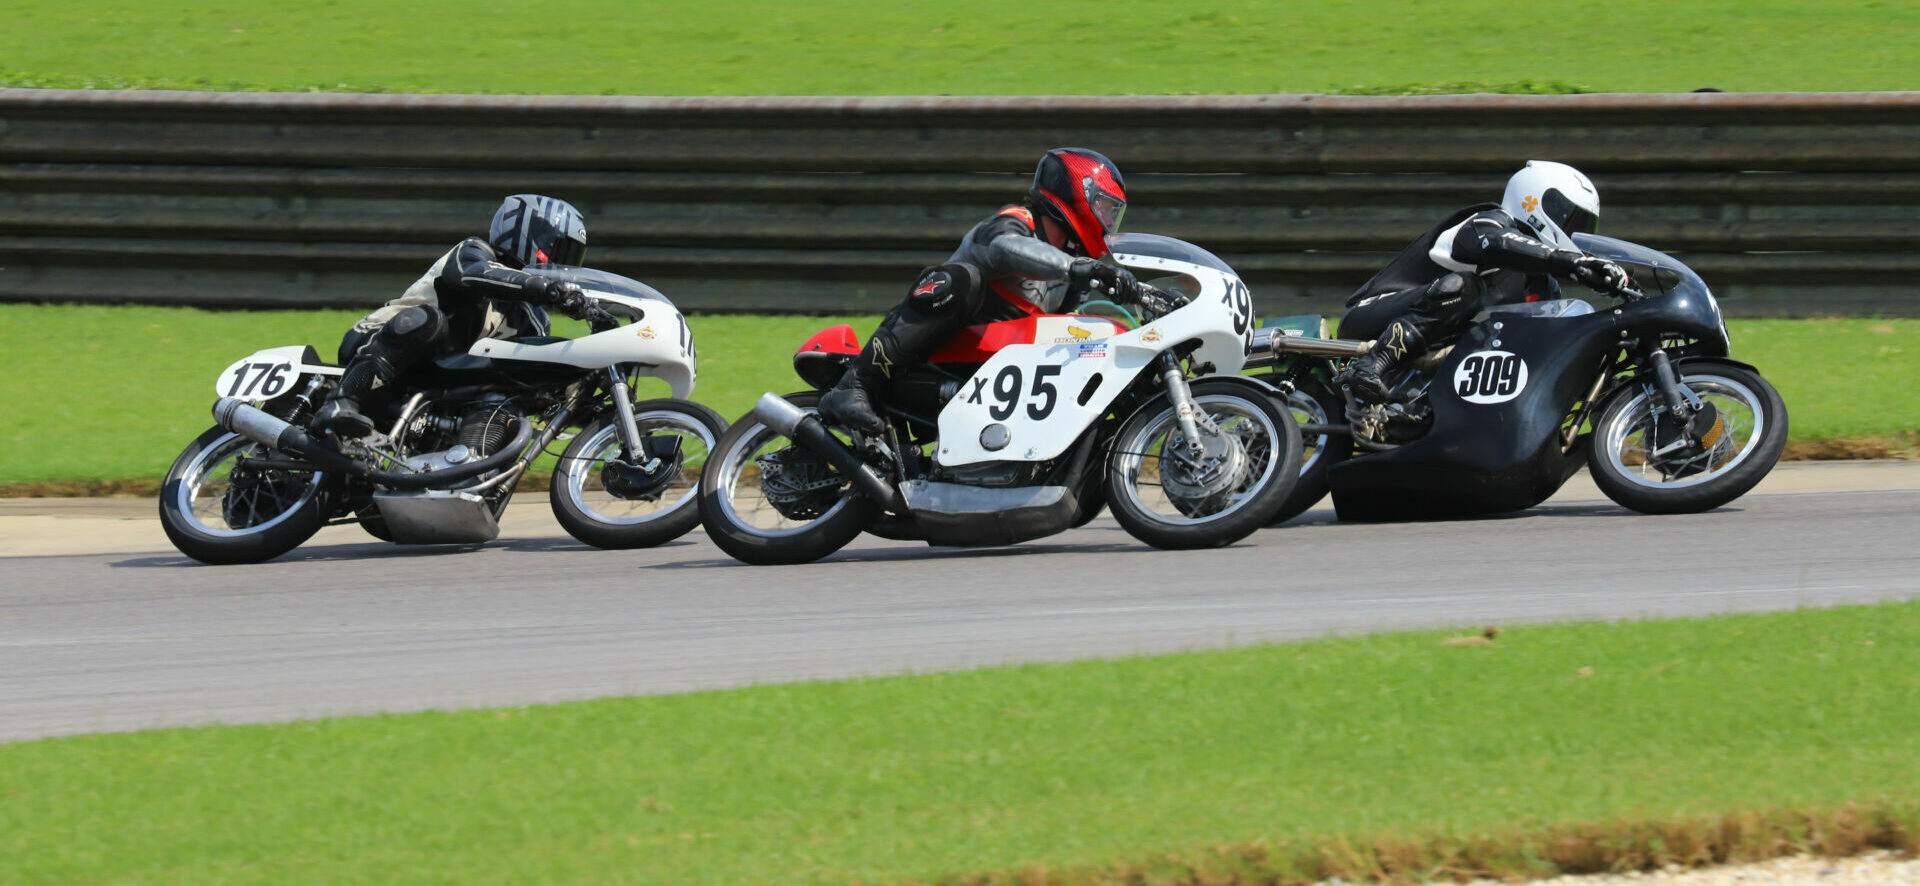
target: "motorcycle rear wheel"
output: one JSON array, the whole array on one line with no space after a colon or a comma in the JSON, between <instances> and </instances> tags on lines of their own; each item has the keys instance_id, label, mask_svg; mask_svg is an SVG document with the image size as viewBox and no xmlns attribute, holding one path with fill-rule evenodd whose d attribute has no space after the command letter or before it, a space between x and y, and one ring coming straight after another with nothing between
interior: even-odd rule
<instances>
[{"instance_id":1,"label":"motorcycle rear wheel","mask_svg":"<svg viewBox=\"0 0 1920 886\"><path fill-rule=\"evenodd\" d=\"M1752 489L1775 466L1787 441L1788 419L1784 402L1774 387L1758 374L1742 367L1720 363L1696 363L1679 365L1680 383L1720 411L1726 429L1713 446L1666 458L1653 456L1650 443L1657 397L1637 387L1626 390L1606 404L1593 421L1588 470L1597 485L1614 503L1647 514L1695 513L1720 507Z\"/></svg>"},{"instance_id":2,"label":"motorcycle rear wheel","mask_svg":"<svg viewBox=\"0 0 1920 886\"><path fill-rule=\"evenodd\" d=\"M553 516L572 537L586 544L603 549L629 549L655 546L678 538L699 524L698 492L701 473L727 423L710 408L689 401L662 399L639 402L634 407L635 422L642 436L671 435L680 438L680 467L663 488L650 491L651 500L608 489L602 471L608 460L618 458L623 444L617 417L610 415L593 421L580 431L563 453L555 469L549 495Z\"/></svg>"},{"instance_id":3,"label":"motorcycle rear wheel","mask_svg":"<svg viewBox=\"0 0 1920 886\"><path fill-rule=\"evenodd\" d=\"M1244 476L1225 501L1202 504L1203 513L1191 513L1196 505L1168 493L1162 471L1175 469L1173 465L1162 466L1161 453L1179 428L1173 405L1164 395L1158 396L1127 420L1116 435L1107 461L1107 506L1117 521L1138 540L1162 549L1190 549L1222 546L1236 542L1269 523L1299 480L1302 440L1298 425L1284 401L1252 384L1229 379L1201 379L1191 384L1194 401L1223 431L1237 436L1249 459Z\"/></svg>"},{"instance_id":4,"label":"motorcycle rear wheel","mask_svg":"<svg viewBox=\"0 0 1920 886\"><path fill-rule=\"evenodd\" d=\"M732 424L715 445L699 484L699 514L710 538L730 556L753 565L776 565L814 562L840 549L871 525L880 513L877 504L855 491L825 460L798 447L794 442L750 413ZM821 397L817 391L787 395L786 400L812 413ZM782 487L770 492L765 483L771 478ZM796 495L800 486L813 491Z\"/></svg>"},{"instance_id":5,"label":"motorcycle rear wheel","mask_svg":"<svg viewBox=\"0 0 1920 886\"><path fill-rule=\"evenodd\" d=\"M325 522L328 500L326 473L317 470L304 472L246 467L244 458L285 457L224 428L214 427L201 434L179 455L167 474L159 501L159 514L165 533L178 550L196 560L210 564L258 563L278 557L312 537Z\"/></svg>"}]
</instances>

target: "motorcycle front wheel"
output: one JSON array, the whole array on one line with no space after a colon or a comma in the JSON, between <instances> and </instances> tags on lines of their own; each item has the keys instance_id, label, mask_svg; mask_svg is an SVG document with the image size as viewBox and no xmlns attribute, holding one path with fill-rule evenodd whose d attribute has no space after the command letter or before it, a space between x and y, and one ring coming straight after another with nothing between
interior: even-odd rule
<instances>
[{"instance_id":1,"label":"motorcycle front wheel","mask_svg":"<svg viewBox=\"0 0 1920 886\"><path fill-rule=\"evenodd\" d=\"M1783 400L1773 386L1755 372L1726 363L1700 363L1678 366L1680 383L1717 410L1722 424L1707 445L1690 445L1664 456L1653 453L1657 396L1635 386L1609 401L1593 421L1588 470L1597 485L1614 503L1647 514L1696 513L1718 507L1751 490L1777 463L1787 440L1788 420Z\"/></svg>"},{"instance_id":2,"label":"motorcycle front wheel","mask_svg":"<svg viewBox=\"0 0 1920 886\"><path fill-rule=\"evenodd\" d=\"M1268 525L1279 525L1303 513L1321 500L1329 490L1329 474L1334 465L1350 457L1353 447L1351 435L1303 432L1299 480ZM1324 383L1310 379L1299 384L1288 397L1290 411L1298 424L1340 424L1346 422L1344 401L1339 393Z\"/></svg>"},{"instance_id":3,"label":"motorcycle front wheel","mask_svg":"<svg viewBox=\"0 0 1920 886\"><path fill-rule=\"evenodd\" d=\"M708 459L699 490L699 514L709 536L724 551L740 561L757 565L795 564L815 561L839 550L872 524L880 512L877 504L855 491L844 477L822 457L806 450L750 413L727 428ZM820 395L817 391L787 395L786 400L809 412L815 411Z\"/></svg>"},{"instance_id":4,"label":"motorcycle front wheel","mask_svg":"<svg viewBox=\"0 0 1920 886\"><path fill-rule=\"evenodd\" d=\"M664 459L650 475L621 462L622 437L617 414L609 414L590 423L578 433L559 459L550 489L550 505L558 523L579 542L605 549L628 549L655 546L680 537L700 523L697 496L700 477L709 456L726 427L725 421L709 407L688 401L663 399L640 402L634 406L635 423L642 438L677 438L678 447L672 459Z\"/></svg>"},{"instance_id":5,"label":"motorcycle front wheel","mask_svg":"<svg viewBox=\"0 0 1920 886\"><path fill-rule=\"evenodd\" d=\"M1161 394L1126 421L1114 438L1107 465L1107 505L1117 521L1133 536L1154 547L1170 549L1204 548L1230 545L1269 523L1299 480L1302 434L1286 403L1253 385L1227 379L1201 379L1191 384L1194 402L1219 427L1222 437L1208 441L1207 453L1197 460L1174 454L1172 447L1185 446L1175 407Z\"/></svg>"},{"instance_id":6,"label":"motorcycle front wheel","mask_svg":"<svg viewBox=\"0 0 1920 886\"><path fill-rule=\"evenodd\" d=\"M214 427L196 438L173 463L166 477L159 501L159 514L165 533L178 550L196 560L211 564L258 563L280 556L312 537L322 527L328 510L325 472L261 466L252 463L269 458L284 460L288 457L223 428Z\"/></svg>"}]
</instances>

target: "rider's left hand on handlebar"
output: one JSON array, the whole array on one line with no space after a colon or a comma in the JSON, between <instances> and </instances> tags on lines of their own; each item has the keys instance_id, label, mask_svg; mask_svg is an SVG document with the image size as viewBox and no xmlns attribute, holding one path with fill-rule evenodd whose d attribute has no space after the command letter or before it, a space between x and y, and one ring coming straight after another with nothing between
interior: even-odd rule
<instances>
[{"instance_id":1,"label":"rider's left hand on handlebar","mask_svg":"<svg viewBox=\"0 0 1920 886\"><path fill-rule=\"evenodd\" d=\"M615 316L598 305L590 303L578 313L572 316L587 323L590 329L597 331L613 328L619 325L619 321Z\"/></svg>"},{"instance_id":2,"label":"rider's left hand on handlebar","mask_svg":"<svg viewBox=\"0 0 1920 886\"><path fill-rule=\"evenodd\" d=\"M1160 290L1145 284L1139 284L1138 288L1139 294L1136 302L1154 316L1161 316L1186 305L1190 301L1180 293Z\"/></svg>"},{"instance_id":3,"label":"rider's left hand on handlebar","mask_svg":"<svg viewBox=\"0 0 1920 886\"><path fill-rule=\"evenodd\" d=\"M1126 269L1088 258L1075 259L1070 267L1068 283L1071 290L1088 292L1089 297L1104 298L1123 303L1137 301L1140 285L1131 272Z\"/></svg>"},{"instance_id":4,"label":"rider's left hand on handlebar","mask_svg":"<svg viewBox=\"0 0 1920 886\"><path fill-rule=\"evenodd\" d=\"M1609 260L1591 256L1585 256L1575 261L1572 276L1576 281L1597 291L1612 294L1621 294L1631 289L1631 279L1625 270L1619 265Z\"/></svg>"}]
</instances>

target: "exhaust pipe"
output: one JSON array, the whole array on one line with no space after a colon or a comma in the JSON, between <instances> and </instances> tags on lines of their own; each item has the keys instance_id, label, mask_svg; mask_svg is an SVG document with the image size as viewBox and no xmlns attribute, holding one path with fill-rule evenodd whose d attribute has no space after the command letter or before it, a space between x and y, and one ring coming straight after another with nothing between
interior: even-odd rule
<instances>
[{"instance_id":1,"label":"exhaust pipe","mask_svg":"<svg viewBox=\"0 0 1920 886\"><path fill-rule=\"evenodd\" d=\"M1259 368L1276 363L1283 354L1336 358L1354 357L1364 353L1370 346L1370 342L1338 339L1325 339L1302 336L1287 336L1278 326L1255 331L1253 342L1249 347L1246 368Z\"/></svg>"},{"instance_id":2,"label":"exhaust pipe","mask_svg":"<svg viewBox=\"0 0 1920 886\"><path fill-rule=\"evenodd\" d=\"M772 393L765 393L754 406L752 415L805 448L823 457L849 479L855 489L890 513L903 516L908 513L908 508L898 489L879 475L840 440L832 435L818 416L808 412Z\"/></svg>"},{"instance_id":3,"label":"exhaust pipe","mask_svg":"<svg viewBox=\"0 0 1920 886\"><path fill-rule=\"evenodd\" d=\"M479 460L444 469L417 473L404 473L376 470L337 451L300 428L235 398L222 397L213 406L213 417L218 425L265 446L298 455L326 469L362 476L379 485L397 489L445 488L451 484L502 468L514 461L532 437L531 424L523 418L517 420L516 434L496 452Z\"/></svg>"}]
</instances>

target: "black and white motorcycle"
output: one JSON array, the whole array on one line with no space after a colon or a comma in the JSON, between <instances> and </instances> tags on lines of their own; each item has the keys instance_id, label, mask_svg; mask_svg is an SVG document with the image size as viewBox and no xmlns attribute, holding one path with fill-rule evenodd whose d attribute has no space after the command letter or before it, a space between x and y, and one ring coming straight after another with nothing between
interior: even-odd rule
<instances>
[{"instance_id":1,"label":"black and white motorcycle","mask_svg":"<svg viewBox=\"0 0 1920 886\"><path fill-rule=\"evenodd\" d=\"M795 355L795 369L813 389L781 397L769 393L719 440L705 475L699 504L709 537L731 556L752 564L797 564L826 557L862 533L955 546L1007 545L1058 533L1088 522L1104 508L1134 537L1160 548L1204 548L1234 543L1270 521L1297 479L1301 434L1278 391L1238 375L1255 325L1251 294L1231 267L1198 246L1149 234L1118 234L1108 240L1115 261L1166 292L1145 316L1122 321L1091 314L1041 315L969 327L923 363L898 370L884 399L890 428L886 439L861 439L823 423L816 405L861 348L850 326L819 333Z\"/></svg>"},{"instance_id":2,"label":"black and white motorcycle","mask_svg":"<svg viewBox=\"0 0 1920 886\"><path fill-rule=\"evenodd\" d=\"M613 318L578 338L543 336L479 340L465 353L441 357L407 373L393 399L401 404L389 427L362 440L340 442L307 433L305 423L340 379L343 368L322 362L311 345L260 350L229 365L216 380L215 426L193 440L168 471L158 507L166 534L181 552L206 563L260 563L292 550L327 524L356 523L377 538L402 544L479 543L498 537L500 515L535 459L571 434L553 473L550 500L555 518L575 539L600 548L650 547L677 538L698 524L695 490L707 454L727 425L712 409L686 400L694 387L697 361L690 327L668 299L644 283L594 269L546 266L541 273L571 280ZM632 386L646 376L666 381L673 398L634 402Z\"/></svg>"}]
</instances>

